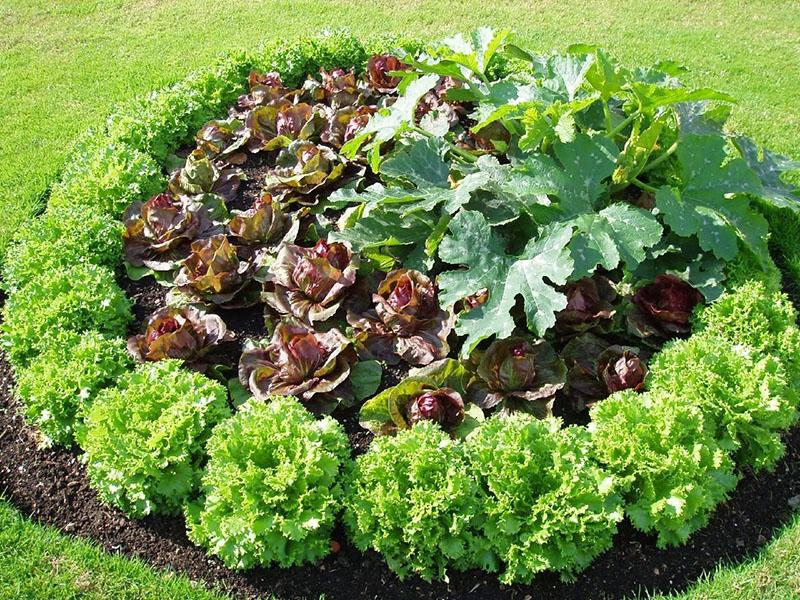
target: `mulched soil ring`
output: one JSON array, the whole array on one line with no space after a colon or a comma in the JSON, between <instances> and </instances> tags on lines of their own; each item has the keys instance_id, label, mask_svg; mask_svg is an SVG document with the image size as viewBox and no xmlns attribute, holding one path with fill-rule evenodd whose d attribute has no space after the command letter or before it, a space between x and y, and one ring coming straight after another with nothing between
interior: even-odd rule
<instances>
[{"instance_id":1,"label":"mulched soil ring","mask_svg":"<svg viewBox=\"0 0 800 600\"><path fill-rule=\"evenodd\" d=\"M55 526L64 532L97 541L107 550L141 558L154 567L172 569L240 597L318 598L323 593L327 599L410 598L438 599L472 598L557 599L618 598L641 591L660 592L681 591L722 562L738 562L748 558L766 543L775 529L787 523L800 496L800 426L786 434L787 454L772 474L746 474L729 501L718 508L709 526L693 535L685 546L666 550L657 549L653 539L634 530L629 524L623 522L612 549L601 556L572 584L561 583L555 574L542 574L529 586L500 586L495 576L475 570L464 574L452 573L450 585L439 583L427 584L416 578L401 582L387 569L378 553L359 553L338 529L333 536L343 547L316 566L287 569L272 568L233 572L190 543L185 534L183 519L175 517L150 517L140 521L129 519L121 511L103 505L88 484L85 469L74 450L37 450L35 432L25 424L13 395L13 373L4 356L0 357L0 493L21 511L41 523Z\"/></svg>"}]
</instances>

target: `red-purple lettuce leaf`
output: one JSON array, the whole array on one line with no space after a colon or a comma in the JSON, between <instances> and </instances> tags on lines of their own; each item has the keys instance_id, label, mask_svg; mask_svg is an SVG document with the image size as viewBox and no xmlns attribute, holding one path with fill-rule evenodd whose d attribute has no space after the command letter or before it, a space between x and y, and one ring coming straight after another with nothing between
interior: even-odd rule
<instances>
[{"instance_id":1,"label":"red-purple lettuce leaf","mask_svg":"<svg viewBox=\"0 0 800 600\"><path fill-rule=\"evenodd\" d=\"M349 340L336 328L321 333L291 316L279 322L270 341L265 344L247 343L240 359L239 368L239 380L257 399L265 400L274 395L288 395L295 396L310 408L319 412L331 412L340 402L349 405L354 399L348 379L355 356Z\"/></svg>"},{"instance_id":2,"label":"red-purple lettuce leaf","mask_svg":"<svg viewBox=\"0 0 800 600\"><path fill-rule=\"evenodd\" d=\"M664 274L657 276L654 282L643 287L634 295L628 317L629 331L643 339L654 338L667 339L689 335L691 330L690 319L694 308L703 302L703 296L699 291L681 279L673 275Z\"/></svg>"},{"instance_id":3,"label":"red-purple lettuce leaf","mask_svg":"<svg viewBox=\"0 0 800 600\"><path fill-rule=\"evenodd\" d=\"M390 75L389 73L409 69L409 65L403 64L398 57L388 54L374 55L369 58L367 63L366 76L367 83L376 91L381 94L391 94L396 92L401 79L400 77Z\"/></svg>"},{"instance_id":4,"label":"red-purple lettuce leaf","mask_svg":"<svg viewBox=\"0 0 800 600\"><path fill-rule=\"evenodd\" d=\"M266 304L281 315L292 315L309 324L328 319L338 310L346 292L355 283L358 267L358 256L353 254L347 244L338 242L330 243L320 239L313 248L305 248L291 244L282 246L274 263L270 265L268 278L265 283L262 298Z\"/></svg>"},{"instance_id":5,"label":"red-purple lettuce leaf","mask_svg":"<svg viewBox=\"0 0 800 600\"><path fill-rule=\"evenodd\" d=\"M189 254L189 243L198 237L212 234L218 231L205 208L200 204L176 198L167 193L161 193L143 203L139 201L132 203L126 211L123 219L126 229L123 235L124 253L126 261L135 268L146 267L155 271L169 271L175 269L178 262Z\"/></svg>"},{"instance_id":6,"label":"red-purple lettuce leaf","mask_svg":"<svg viewBox=\"0 0 800 600\"><path fill-rule=\"evenodd\" d=\"M402 382L381 392L364 403L359 414L360 425L378 435L390 435L399 430L408 429L420 420L433 420L454 437L464 438L484 419L482 410L474 404L464 402L465 392L464 381L468 376L468 371L457 360L445 359L424 368L412 370Z\"/></svg>"},{"instance_id":7,"label":"red-purple lettuce leaf","mask_svg":"<svg viewBox=\"0 0 800 600\"><path fill-rule=\"evenodd\" d=\"M573 335L592 330L607 331L612 327L612 320L616 312L615 303L619 297L610 282L606 277L597 274L567 284L562 290L567 298L567 306L556 314L555 331L561 335Z\"/></svg>"},{"instance_id":8,"label":"red-purple lettuce leaf","mask_svg":"<svg viewBox=\"0 0 800 600\"><path fill-rule=\"evenodd\" d=\"M258 301L258 291L253 289L256 266L253 260L242 260L237 252L237 247L229 242L227 236L221 234L193 242L191 246L191 254L181 263L181 267L175 278L175 284L182 293L201 302L214 304L227 308L231 308L251 305Z\"/></svg>"},{"instance_id":9,"label":"red-purple lettuce leaf","mask_svg":"<svg viewBox=\"0 0 800 600\"><path fill-rule=\"evenodd\" d=\"M193 306L175 307L167 306L153 313L147 320L142 333L128 338L128 351L137 362L162 360L169 358L181 359L190 362L197 361L218 343L233 339L224 322L219 316L202 312Z\"/></svg>"},{"instance_id":10,"label":"red-purple lettuce leaf","mask_svg":"<svg viewBox=\"0 0 800 600\"><path fill-rule=\"evenodd\" d=\"M470 358L475 367L475 377L470 381L469 396L474 402L486 410L502 403L504 412L523 410L541 418L551 416L556 394L565 385L567 372L565 364L546 340L535 340L526 334L515 334L508 338L496 340L483 352L475 351Z\"/></svg>"},{"instance_id":11,"label":"red-purple lettuce leaf","mask_svg":"<svg viewBox=\"0 0 800 600\"><path fill-rule=\"evenodd\" d=\"M562 351L562 356L568 366L566 396L573 410L580 411L587 409L597 402L608 397L611 393L625 389L632 389L637 392L642 390L648 370L639 348L612 344L592 333L586 333L571 340Z\"/></svg>"},{"instance_id":12,"label":"red-purple lettuce leaf","mask_svg":"<svg viewBox=\"0 0 800 600\"><path fill-rule=\"evenodd\" d=\"M232 211L232 217L228 224L228 231L231 236L236 238L237 242L244 245L259 246L269 246L274 249L282 242L293 241L294 237L289 235L292 231L296 235L299 223L298 219L291 219L272 198L270 194L265 194L260 198L255 200L251 208L245 211Z\"/></svg>"},{"instance_id":13,"label":"red-purple lettuce leaf","mask_svg":"<svg viewBox=\"0 0 800 600\"><path fill-rule=\"evenodd\" d=\"M300 194L292 197L290 201L296 201L302 204L314 204L318 199L306 197L316 190L341 178L345 169L345 162L334 150L327 146L315 144L309 141L301 140L295 140L286 148L281 151L276 161L276 166L267 176L265 180L265 187L286 201L285 197L289 194Z\"/></svg>"},{"instance_id":14,"label":"red-purple lettuce leaf","mask_svg":"<svg viewBox=\"0 0 800 600\"><path fill-rule=\"evenodd\" d=\"M412 365L426 365L443 358L450 352L447 338L453 327L454 316L451 312L443 310L439 304L436 287L428 277L417 271L403 268L389 272L372 297L374 307L362 313L348 312L347 321L357 332L357 346L363 358L373 358L395 364L401 359Z\"/></svg>"}]
</instances>

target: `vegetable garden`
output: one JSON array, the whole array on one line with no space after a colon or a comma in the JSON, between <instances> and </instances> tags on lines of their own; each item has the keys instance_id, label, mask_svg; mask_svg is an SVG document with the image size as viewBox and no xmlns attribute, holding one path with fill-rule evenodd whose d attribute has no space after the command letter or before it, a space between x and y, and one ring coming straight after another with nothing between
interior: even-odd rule
<instances>
[{"instance_id":1,"label":"vegetable garden","mask_svg":"<svg viewBox=\"0 0 800 600\"><path fill-rule=\"evenodd\" d=\"M712 89L683 87L676 63L626 69L600 48L574 45L566 53L538 56L507 41L507 33L482 29L432 45L391 39L368 47L346 35L275 46L257 56L231 56L181 83L124 107L78 142L44 213L20 231L4 266L3 346L16 375L18 404L41 446L75 448L101 501L136 519L164 518L229 569L299 568L340 553L360 560L376 553L400 581L447 582L476 571L485 595L535 585L546 571L571 583L628 528L657 549L681 546L706 525L747 474L772 471L786 452L787 432L796 422L800 381L800 329L768 245L770 220L800 213L800 198L783 176L799 166L724 128L733 98Z\"/></svg>"}]
</instances>

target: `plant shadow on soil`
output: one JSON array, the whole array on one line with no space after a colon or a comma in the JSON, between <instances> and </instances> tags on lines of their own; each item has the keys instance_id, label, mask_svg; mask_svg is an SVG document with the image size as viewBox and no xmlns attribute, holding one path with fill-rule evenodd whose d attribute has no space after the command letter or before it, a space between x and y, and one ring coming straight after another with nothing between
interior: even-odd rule
<instances>
[{"instance_id":1,"label":"plant shadow on soil","mask_svg":"<svg viewBox=\"0 0 800 600\"><path fill-rule=\"evenodd\" d=\"M800 491L800 425L785 433L786 454L772 473L746 473L728 501L717 508L708 526L693 535L687 544L676 548L657 549L654 538L636 531L626 519L620 526L612 548L598 558L572 583L561 582L555 573L543 573L529 585L502 586L495 575L477 571L450 574L450 583L426 583L414 577L401 583L376 552L360 553L348 540L340 525L332 536L342 547L316 565L286 569L257 568L242 572L233 571L189 542L181 516L152 516L139 521L128 518L119 510L103 505L90 486L77 449L38 449L35 431L26 424L14 394L14 371L0 352L0 495L6 498L24 514L41 523L56 527L65 533L93 540L109 551L139 557L154 567L174 570L238 597L251 598L273 596L284 599L315 599L323 595L329 599L457 599L465 598L556 599L623 598L633 594L682 592L721 563L735 564L753 557L769 540L773 531L789 522ZM229 348L219 350L235 365L245 336L263 336L263 315L260 308L223 317L237 336ZM135 303L136 331L147 316L163 304L165 289L151 283L124 281L123 286ZM355 454L364 452L372 436L359 428L355 410L337 416L347 432ZM800 290L786 280L784 288L796 305L800 307ZM382 388L395 383L404 374L386 370Z\"/></svg>"}]
</instances>

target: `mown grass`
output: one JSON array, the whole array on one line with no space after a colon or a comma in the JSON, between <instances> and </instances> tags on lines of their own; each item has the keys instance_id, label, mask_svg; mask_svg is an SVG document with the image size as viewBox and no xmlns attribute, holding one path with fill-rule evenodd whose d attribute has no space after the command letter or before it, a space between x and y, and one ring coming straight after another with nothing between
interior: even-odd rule
<instances>
[{"instance_id":1,"label":"mown grass","mask_svg":"<svg viewBox=\"0 0 800 600\"><path fill-rule=\"evenodd\" d=\"M203 586L175 573L154 571L141 561L108 554L94 544L64 536L52 528L39 526L22 516L5 501L0 501L0 598L7 600L65 600L70 599L113 600L176 599L219 600L225 597L206 591Z\"/></svg>"},{"instance_id":2,"label":"mown grass","mask_svg":"<svg viewBox=\"0 0 800 600\"><path fill-rule=\"evenodd\" d=\"M800 113L797 109L800 87L800 4L794 0L719 0L715 2L643 0L535 0L531 2L458 0L383 2L328 0L219 0L213 3L196 0L72 0L63 3L40 0L2 0L0 16L0 255L19 225L40 208L47 187L58 172L72 141L87 127L100 125L115 103L177 80L225 50L252 49L271 39L344 26L361 35L393 33L435 38L484 24L515 29L517 40L538 51L562 49L574 42L601 44L629 65L670 58L691 67L687 82L720 88L741 100L733 114L733 126L780 152L800 159ZM28 522L6 504L0 502L0 598L67 598L212 597L181 579L151 572L143 564L107 555L93 547ZM723 569L681 598L733 600L800 597L800 522L795 522L752 563ZM779 234L786 254L800 278L800 259L796 231L790 228Z\"/></svg>"}]
</instances>

